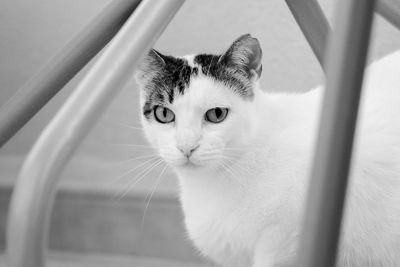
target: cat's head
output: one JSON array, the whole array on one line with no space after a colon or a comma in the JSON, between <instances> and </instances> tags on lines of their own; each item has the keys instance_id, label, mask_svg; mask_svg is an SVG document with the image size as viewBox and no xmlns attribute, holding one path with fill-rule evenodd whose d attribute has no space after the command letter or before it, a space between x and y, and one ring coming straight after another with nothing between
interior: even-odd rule
<instances>
[{"instance_id":1,"label":"cat's head","mask_svg":"<svg viewBox=\"0 0 400 267\"><path fill-rule=\"evenodd\" d=\"M254 100L257 93L257 81L261 74L262 67L261 63L262 53L258 40L248 34L240 37L232 44L226 52L220 55L201 54L193 56L178 57L166 56L154 50L150 51L139 68L136 78L141 90L142 123L147 138L159 154L167 163L179 169L215 168L219 166L229 165L238 158L246 148L247 144L254 134L256 126Z\"/></svg>"}]
</instances>

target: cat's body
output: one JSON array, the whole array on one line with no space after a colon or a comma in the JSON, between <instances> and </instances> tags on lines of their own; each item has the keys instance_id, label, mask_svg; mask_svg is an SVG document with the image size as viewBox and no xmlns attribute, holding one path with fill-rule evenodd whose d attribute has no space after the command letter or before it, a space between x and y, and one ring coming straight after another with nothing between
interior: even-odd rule
<instances>
[{"instance_id":1,"label":"cat's body","mask_svg":"<svg viewBox=\"0 0 400 267\"><path fill-rule=\"evenodd\" d=\"M178 93L175 89L175 99L164 105L174 113L174 121L158 123L145 115L143 123L148 138L166 161L174 166L179 178L182 205L185 216L185 222L190 238L203 254L217 263L227 267L267 267L292 265L295 259L302 220L302 215L318 127L322 91L321 87L303 94L267 93L258 88L257 78L261 72L261 65L255 58L260 57L254 39L248 36L241 36L226 53L236 65L232 65L223 58L215 65L203 56L187 57L185 61L192 71L185 91ZM339 266L400 266L400 104L400 75L396 74L400 68L400 51L379 61L369 68L360 113L359 124L350 179L349 193L340 248ZM214 107L230 107L225 121L211 123L201 115ZM234 75L228 82L222 81L226 77L213 68L222 65L230 70L227 75ZM148 86L143 92L142 103L145 107L155 89ZM140 82L149 85L149 69L144 68ZM244 72L231 72L232 66L243 67L244 63L247 67ZM248 73L249 84L243 79L244 73ZM154 67L151 72L160 75ZM166 139L170 144L163 144Z\"/></svg>"}]
</instances>

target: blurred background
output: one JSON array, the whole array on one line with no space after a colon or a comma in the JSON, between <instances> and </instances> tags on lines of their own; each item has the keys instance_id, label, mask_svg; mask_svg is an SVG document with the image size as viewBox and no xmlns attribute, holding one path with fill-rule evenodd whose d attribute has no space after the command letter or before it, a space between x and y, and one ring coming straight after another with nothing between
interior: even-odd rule
<instances>
[{"instance_id":1,"label":"blurred background","mask_svg":"<svg viewBox=\"0 0 400 267\"><path fill-rule=\"evenodd\" d=\"M138 98L138 88L132 78L113 102L100 121L83 142L62 175L62 181L53 219L50 247L54 249L79 253L113 253L151 258L167 258L172 261L202 262L185 237L181 214L177 200L178 190L174 175L169 170L164 174L143 220L144 209L147 205L147 198L154 190L156 179L161 170L156 168L133 187L129 186L146 166L145 159L137 158L153 153L146 147L139 148L134 145L147 145L140 129ZM205 0L201 1L187 1L154 47L165 54L180 55L204 52L221 53L241 34L250 33L260 40L264 54L261 84L265 91L306 91L323 82L323 74L317 61L283 0L252 0L248 1L232 0L224 1ZM43 66L101 10L111 1L103 0L82 0L76 1L54 0L0 0L0 109L18 90L23 84ZM42 130L72 91L90 65L90 64L76 77L11 140L0 151L0 184L2 188L0 211L0 245L4 248L4 228L7 205L11 187L28 152ZM370 52L370 60L374 60L400 48L400 33L383 19L376 15ZM335 0L319 0L322 7L330 22L334 11Z\"/></svg>"}]
</instances>

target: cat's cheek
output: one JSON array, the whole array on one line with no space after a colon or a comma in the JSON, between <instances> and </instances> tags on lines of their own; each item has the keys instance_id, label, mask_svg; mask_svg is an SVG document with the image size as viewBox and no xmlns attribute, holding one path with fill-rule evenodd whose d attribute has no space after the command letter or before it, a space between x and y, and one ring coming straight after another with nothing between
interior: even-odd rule
<instances>
[{"instance_id":1,"label":"cat's cheek","mask_svg":"<svg viewBox=\"0 0 400 267\"><path fill-rule=\"evenodd\" d=\"M145 136L155 150L157 150L161 157L162 155L161 151L171 152L171 147L169 146L175 142L173 133L173 129L172 127L168 127L165 125L160 124L154 121L150 121L144 118L142 122L145 135Z\"/></svg>"},{"instance_id":2,"label":"cat's cheek","mask_svg":"<svg viewBox=\"0 0 400 267\"><path fill-rule=\"evenodd\" d=\"M145 136L146 138L153 148L154 149L157 151L159 151L159 145L158 136L154 133L155 131L150 127L144 127Z\"/></svg>"},{"instance_id":3,"label":"cat's cheek","mask_svg":"<svg viewBox=\"0 0 400 267\"><path fill-rule=\"evenodd\" d=\"M170 165L170 166L175 168L181 166L184 162L184 160L182 159L180 159L176 157L168 156L164 154L161 153L161 156L168 165Z\"/></svg>"},{"instance_id":4,"label":"cat's cheek","mask_svg":"<svg viewBox=\"0 0 400 267\"><path fill-rule=\"evenodd\" d=\"M159 155L166 163L172 167L178 167L186 163L187 161L187 159L181 155L181 154L176 148L169 146L159 147Z\"/></svg>"}]
</instances>

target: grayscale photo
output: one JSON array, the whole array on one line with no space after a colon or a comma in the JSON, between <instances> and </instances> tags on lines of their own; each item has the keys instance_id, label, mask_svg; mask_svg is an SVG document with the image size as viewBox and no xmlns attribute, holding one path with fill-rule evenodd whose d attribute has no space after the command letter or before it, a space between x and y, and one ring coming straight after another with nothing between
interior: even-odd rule
<instances>
[{"instance_id":1,"label":"grayscale photo","mask_svg":"<svg viewBox=\"0 0 400 267\"><path fill-rule=\"evenodd\" d=\"M162 0L58 0L14 1L0 0L0 267L400 267L400 0L230 0L226 1Z\"/></svg>"}]
</instances>

